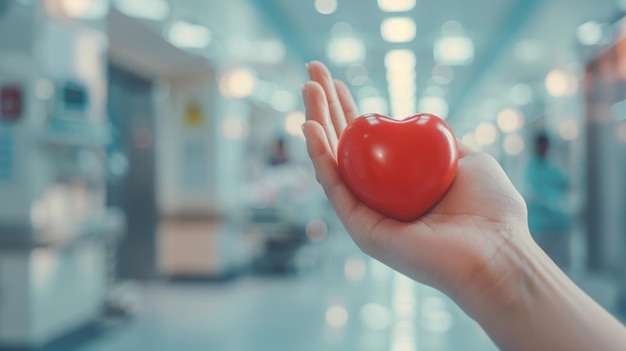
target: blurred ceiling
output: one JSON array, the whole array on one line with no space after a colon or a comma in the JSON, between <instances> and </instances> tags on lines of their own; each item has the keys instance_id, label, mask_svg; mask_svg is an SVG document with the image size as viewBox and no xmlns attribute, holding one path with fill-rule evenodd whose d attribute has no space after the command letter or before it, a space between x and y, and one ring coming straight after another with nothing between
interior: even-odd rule
<instances>
[{"instance_id":1,"label":"blurred ceiling","mask_svg":"<svg viewBox=\"0 0 626 351\"><path fill-rule=\"evenodd\" d=\"M414 101L413 112L422 108L418 102L424 97L434 95L447 105L449 120L458 133L470 131L482 120L494 120L500 109L515 106L527 114L532 114L532 105L541 104L546 95L544 81L547 73L556 68L578 72L590 56L598 51L613 34L610 26L626 7L626 0L416 0L414 7L404 12L386 12L381 10L379 1L395 4L414 2L407 0L169 0L170 13L160 21L144 21L147 26L163 34L173 22L182 20L209 28L213 40L202 50L187 50L218 63L217 70L221 72L234 66L245 65L257 72L260 79L273 84L274 88L295 92L305 78L304 62L317 59L326 63L337 78L352 81L351 88L357 97L364 87L375 88L380 97L393 101L389 93L389 69L385 63L385 55L396 48L409 50L415 54L415 67L409 78L414 81L408 89ZM359 71L367 70L367 79L356 82L346 76L354 67L328 59L328 44L340 37L353 38L362 43L365 55ZM473 59L465 65L452 65L436 61L433 48L439 40L450 35L452 26L456 36L467 38L473 43ZM390 17L410 17L415 23L415 38L403 43L389 43L381 36L381 22ZM590 44L580 44L580 26L591 21L593 30L600 31L602 37ZM522 103L512 96L512 88L521 83L533 98ZM443 70L448 79L435 79ZM116 3L128 4L127 0L115 0ZM349 54L351 48L338 46Z\"/></svg>"},{"instance_id":2,"label":"blurred ceiling","mask_svg":"<svg viewBox=\"0 0 626 351\"><path fill-rule=\"evenodd\" d=\"M509 102L509 92L517 83L524 83L535 89L541 89L546 74L553 68L564 67L580 60L591 49L577 46L576 35L579 26L588 21L607 23L614 21L620 12L616 0L448 0L432 1L418 0L414 9L404 13L381 12L375 0L340 0L334 13L327 15L315 11L314 0L299 1L285 0L250 0L279 32L289 48L295 52L302 61L319 60L326 62L338 78L346 80L346 67L329 62L326 53L326 45L332 37L332 27L339 22L346 22L352 27L354 36L362 40L366 48L365 65L369 71L369 85L380 88L382 94L386 94L386 74L384 60L385 53L393 49L410 49L416 54L416 91L419 98L429 86L438 86L432 80L434 66L433 47L436 40L442 36L442 26L451 19L462 24L464 35L473 40L475 53L472 64L451 67L455 78L447 85L440 85L449 105L450 121L462 128L464 124L475 126L477 119L494 119L497 111L493 103L491 112L481 108L484 101L497 99L504 108ZM409 16L415 20L417 28L416 38L408 43L388 43L381 38L380 24L386 17ZM352 86L355 94L360 87Z\"/></svg>"}]
</instances>

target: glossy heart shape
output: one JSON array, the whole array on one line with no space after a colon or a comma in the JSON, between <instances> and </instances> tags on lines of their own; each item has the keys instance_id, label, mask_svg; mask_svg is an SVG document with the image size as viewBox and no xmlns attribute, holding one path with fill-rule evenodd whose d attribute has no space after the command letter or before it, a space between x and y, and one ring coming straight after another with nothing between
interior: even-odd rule
<instances>
[{"instance_id":1,"label":"glossy heart shape","mask_svg":"<svg viewBox=\"0 0 626 351\"><path fill-rule=\"evenodd\" d=\"M418 114L401 121L377 114L368 114L355 119L345 130L341 136L338 147L338 164L342 177L354 194L370 207L392 218L402 221L411 221L417 219L432 207L445 193L454 179L457 170L459 153L456 138L447 124L439 117L429 114Z\"/></svg>"}]
</instances>

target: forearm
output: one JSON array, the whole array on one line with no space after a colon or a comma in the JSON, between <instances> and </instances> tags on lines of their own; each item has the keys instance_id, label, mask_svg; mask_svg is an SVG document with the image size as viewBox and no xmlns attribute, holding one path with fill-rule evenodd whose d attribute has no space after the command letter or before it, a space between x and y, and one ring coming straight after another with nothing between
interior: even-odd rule
<instances>
[{"instance_id":1,"label":"forearm","mask_svg":"<svg viewBox=\"0 0 626 351\"><path fill-rule=\"evenodd\" d=\"M501 261L516 265L508 273L466 306L467 312L478 321L498 346L504 350L613 350L626 349L626 328L580 289L558 268L537 245L528 241L526 247L511 250L511 256Z\"/></svg>"}]
</instances>

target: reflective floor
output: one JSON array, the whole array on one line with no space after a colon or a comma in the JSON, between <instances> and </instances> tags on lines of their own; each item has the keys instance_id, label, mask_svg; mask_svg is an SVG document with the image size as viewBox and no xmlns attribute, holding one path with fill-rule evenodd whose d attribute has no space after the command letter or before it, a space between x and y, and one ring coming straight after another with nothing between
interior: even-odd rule
<instances>
[{"instance_id":1,"label":"reflective floor","mask_svg":"<svg viewBox=\"0 0 626 351\"><path fill-rule=\"evenodd\" d=\"M224 283L154 283L141 288L141 305L139 314L133 321L79 348L78 351L212 350L229 351L272 350L403 350L493 350L497 349L478 325L470 319L446 297L430 288L413 282L363 255L343 236L339 236L301 252L300 259L303 272L291 276L265 277L250 276Z\"/></svg>"}]
</instances>

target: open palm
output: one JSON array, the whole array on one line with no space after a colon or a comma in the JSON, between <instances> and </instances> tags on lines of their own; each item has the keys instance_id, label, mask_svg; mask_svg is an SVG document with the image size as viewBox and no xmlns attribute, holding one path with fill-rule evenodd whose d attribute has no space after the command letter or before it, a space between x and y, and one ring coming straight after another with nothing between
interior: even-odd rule
<instances>
[{"instance_id":1,"label":"open palm","mask_svg":"<svg viewBox=\"0 0 626 351\"><path fill-rule=\"evenodd\" d=\"M348 124L359 115L353 99L347 87L342 83L333 79L325 66L317 61L307 65L311 81L304 85L303 92L307 113L307 122L303 126L309 154L314 164L318 179L344 226L358 246L365 252L393 268L417 280L435 287L454 297L461 293L467 300L478 294L483 294L509 273L506 260L516 256L502 250L514 251L517 242L530 241L528 231L513 230L513 226L526 228L526 208L523 200L496 161L486 154L474 152L464 145L460 145L460 160L456 178L448 192L429 212L417 220L409 223L396 221L373 210L356 198L344 182L337 168L336 151L339 137Z\"/></svg>"}]
</instances>

